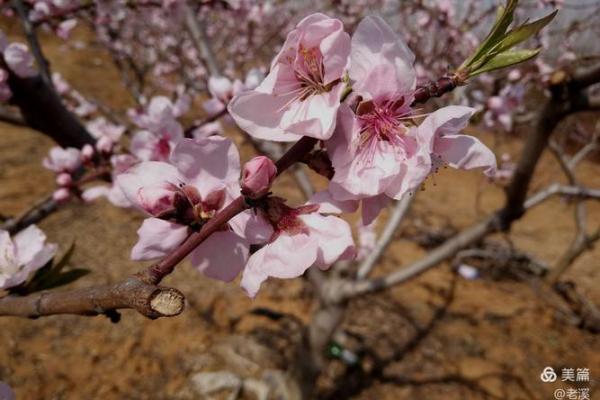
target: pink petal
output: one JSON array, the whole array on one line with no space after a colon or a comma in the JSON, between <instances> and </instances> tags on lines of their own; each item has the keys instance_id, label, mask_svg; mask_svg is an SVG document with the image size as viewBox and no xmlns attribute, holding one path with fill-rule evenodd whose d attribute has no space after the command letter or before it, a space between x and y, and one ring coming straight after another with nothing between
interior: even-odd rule
<instances>
[{"instance_id":1,"label":"pink petal","mask_svg":"<svg viewBox=\"0 0 600 400\"><path fill-rule=\"evenodd\" d=\"M437 110L426 117L424 121L418 127L417 141L420 147L425 147L429 152L433 152L435 139L440 136L456 134L466 127L471 116L476 110L473 108L461 106L448 106Z\"/></svg>"},{"instance_id":2,"label":"pink petal","mask_svg":"<svg viewBox=\"0 0 600 400\"><path fill-rule=\"evenodd\" d=\"M177 185L185 180L174 166L163 162L153 161L146 161L138 164L130 168L127 172L120 174L116 177L116 183L130 202L139 208L153 215L157 215L162 211L169 207L174 194L172 185Z\"/></svg>"},{"instance_id":3,"label":"pink petal","mask_svg":"<svg viewBox=\"0 0 600 400\"><path fill-rule=\"evenodd\" d=\"M442 157L442 159L452 167L463 169L485 168L484 173L489 176L493 176L497 168L496 162L496 158L493 152L476 138L468 135L447 135L436 139L434 147L434 152Z\"/></svg>"},{"instance_id":4,"label":"pink petal","mask_svg":"<svg viewBox=\"0 0 600 400\"><path fill-rule=\"evenodd\" d=\"M87 202L91 202L101 197L108 197L109 187L105 186L95 186L84 190L81 196L84 201Z\"/></svg>"},{"instance_id":5,"label":"pink petal","mask_svg":"<svg viewBox=\"0 0 600 400\"><path fill-rule=\"evenodd\" d=\"M310 236L315 239L318 244L317 258L314 265L322 269L326 269L340 259L349 260L354 258L355 254L355 249L350 226L347 222L340 218L333 216L323 216L317 213L313 213L300 216L301 220L310 228Z\"/></svg>"},{"instance_id":6,"label":"pink petal","mask_svg":"<svg viewBox=\"0 0 600 400\"><path fill-rule=\"evenodd\" d=\"M189 229L185 226L154 218L146 218L137 232L139 238L138 241L132 249L130 257L134 260L148 260L163 257L172 251L184 241L189 234Z\"/></svg>"},{"instance_id":7,"label":"pink petal","mask_svg":"<svg viewBox=\"0 0 600 400\"><path fill-rule=\"evenodd\" d=\"M261 215L250 210L239 214L231 220L229 223L233 231L247 240L251 244L261 244L267 242L273 234L273 226Z\"/></svg>"},{"instance_id":8,"label":"pink petal","mask_svg":"<svg viewBox=\"0 0 600 400\"><path fill-rule=\"evenodd\" d=\"M46 239L46 235L36 225L30 225L30 226L16 234L13 239L14 244L19 265L24 265L32 261L36 256L40 252L44 249Z\"/></svg>"},{"instance_id":9,"label":"pink petal","mask_svg":"<svg viewBox=\"0 0 600 400\"><path fill-rule=\"evenodd\" d=\"M283 110L288 102L292 99L292 96L275 96L265 93L259 92L260 87L255 90L244 92L233 98L228 107L228 111L239 127L254 137L260 139L278 141L295 141L299 139L300 135L283 132L280 125L283 115ZM270 75L276 72L271 71Z\"/></svg>"},{"instance_id":10,"label":"pink petal","mask_svg":"<svg viewBox=\"0 0 600 400\"><path fill-rule=\"evenodd\" d=\"M416 84L416 75L412 66L414 61L414 55L406 45L387 24L382 18L374 16L367 16L359 24L352 38L351 63L349 74L351 79L357 83L352 88L359 93L367 94L374 99L392 93L396 94L407 93L413 90ZM382 68L387 71L392 71L396 73L384 77L388 84L387 88L376 80L376 75L367 80L368 75L372 74L374 70ZM378 83L372 87L372 83Z\"/></svg>"},{"instance_id":11,"label":"pink petal","mask_svg":"<svg viewBox=\"0 0 600 400\"><path fill-rule=\"evenodd\" d=\"M239 185L240 169L239 153L234 143L229 139L217 135L202 139L183 139L176 146L171 156L171 163L176 166L187 182L197 187L201 195L205 197L217 187Z\"/></svg>"},{"instance_id":12,"label":"pink petal","mask_svg":"<svg viewBox=\"0 0 600 400\"><path fill-rule=\"evenodd\" d=\"M389 204L391 200L387 195L383 194L380 195L363 199L362 202L362 206L361 210L362 214L362 224L367 225L371 224L379 214L381 210Z\"/></svg>"},{"instance_id":13,"label":"pink petal","mask_svg":"<svg viewBox=\"0 0 600 400\"><path fill-rule=\"evenodd\" d=\"M317 95L312 95L302 101L296 101L292 102L287 110L283 113L281 121L281 126L286 132L301 136L301 135L313 137L322 140L327 140L332 136L335 126L337 113L340 103L340 98L341 94L344 89L344 85L340 83L333 88L329 92Z\"/></svg>"},{"instance_id":14,"label":"pink petal","mask_svg":"<svg viewBox=\"0 0 600 400\"><path fill-rule=\"evenodd\" d=\"M250 257L243 272L241 284L242 288L246 291L249 296L254 297L257 293L262 283L269 277L288 279L300 276L316 261L317 257L318 243L312 238L304 234L298 234L291 236L286 234L282 234L273 242L265 246Z\"/></svg>"},{"instance_id":15,"label":"pink petal","mask_svg":"<svg viewBox=\"0 0 600 400\"><path fill-rule=\"evenodd\" d=\"M334 165L335 173L330 183L329 189L335 199L342 200L357 199L374 196L383 193L400 172L404 161L404 156L398 153L394 145L384 141L379 141L372 160L367 161L358 155L347 165L339 167Z\"/></svg>"},{"instance_id":16,"label":"pink petal","mask_svg":"<svg viewBox=\"0 0 600 400\"><path fill-rule=\"evenodd\" d=\"M191 261L192 265L209 278L220 280L228 282L233 280L244 267L248 258L249 248L248 242L243 238L231 231L221 231L212 234L191 253Z\"/></svg>"},{"instance_id":17,"label":"pink petal","mask_svg":"<svg viewBox=\"0 0 600 400\"><path fill-rule=\"evenodd\" d=\"M336 200L328 190L324 190L316 193L310 198L307 204L317 204L320 206L318 212L325 214L331 214L350 213L355 211L358 207L358 201L354 200L347 200L343 201L339 200Z\"/></svg>"}]
</instances>

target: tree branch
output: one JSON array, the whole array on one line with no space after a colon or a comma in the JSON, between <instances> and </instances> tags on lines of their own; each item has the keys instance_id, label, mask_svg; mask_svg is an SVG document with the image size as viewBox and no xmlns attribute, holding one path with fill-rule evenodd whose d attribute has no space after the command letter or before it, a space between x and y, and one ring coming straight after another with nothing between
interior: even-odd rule
<instances>
[{"instance_id":1,"label":"tree branch","mask_svg":"<svg viewBox=\"0 0 600 400\"><path fill-rule=\"evenodd\" d=\"M58 204L53 199L51 195L36 204L20 216L9 220L0 225L0 229L8 231L12 235L27 227L40 221L58 209Z\"/></svg>"},{"instance_id":2,"label":"tree branch","mask_svg":"<svg viewBox=\"0 0 600 400\"><path fill-rule=\"evenodd\" d=\"M208 43L208 39L204 30L203 27L198 24L197 14L186 0L183 3L183 11L185 14L185 20L186 28L190 34L193 43L197 50L200 57L204 63L211 76L221 76L220 71L214 55L211 48Z\"/></svg>"},{"instance_id":3,"label":"tree branch","mask_svg":"<svg viewBox=\"0 0 600 400\"><path fill-rule=\"evenodd\" d=\"M42 316L61 314L72 314L93 316L108 313L113 310L122 309L133 309L145 316L152 319L163 317L176 316L184 310L184 295L176 289L156 286L146 284L135 278L129 278L124 281L116 284L65 291L49 291L36 293L25 296L8 295L0 299L0 315L36 318Z\"/></svg>"},{"instance_id":4,"label":"tree branch","mask_svg":"<svg viewBox=\"0 0 600 400\"><path fill-rule=\"evenodd\" d=\"M401 200L397 201L393 210L392 214L387 223L382 234L373 250L360 266L357 273L357 279L364 279L370 272L377 263L392 241L395 233L409 209L416 195L406 194Z\"/></svg>"},{"instance_id":5,"label":"tree branch","mask_svg":"<svg viewBox=\"0 0 600 400\"><path fill-rule=\"evenodd\" d=\"M22 23L25 35L27 39L43 80L46 85L54 90L53 83L51 77L49 64L42 51L33 25L29 19L26 8L22 0L13 0L12 2L13 6L20 18Z\"/></svg>"}]
</instances>

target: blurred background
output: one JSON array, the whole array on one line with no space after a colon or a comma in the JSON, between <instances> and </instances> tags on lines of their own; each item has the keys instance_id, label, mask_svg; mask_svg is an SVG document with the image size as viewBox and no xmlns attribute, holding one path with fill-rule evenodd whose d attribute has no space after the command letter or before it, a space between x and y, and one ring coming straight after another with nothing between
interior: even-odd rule
<instances>
[{"instance_id":1,"label":"blurred background","mask_svg":"<svg viewBox=\"0 0 600 400\"><path fill-rule=\"evenodd\" d=\"M326 364L315 380L314 399L555 399L556 389L574 389L573 395L600 396L600 323L584 318L600 306L600 249L591 245L567 267L559 279L579 297L571 303L543 284L545 274L565 256L578 232L574 199L554 197L533 209L514 224L510 233L489 235L476 247L487 256L463 254L401 285L344 303L343 320L326 349ZM33 1L25 3L64 104L92 131L101 122L124 127L127 136L137 130L132 120L158 94L189 105L179 120L186 129L207 121L227 101L208 91L208 77L219 74L250 87L262 79L286 35L302 17L317 11L343 20L349 33L365 15L382 15L414 51L420 84L439 77L461 64L490 29L499 1L417 0L343 1L203 1L179 2L102 0L81 2ZM267 281L256 300L249 299L235 282L227 285L204 277L184 263L164 283L183 291L189 304L182 315L152 321L126 310L117 324L104 317L56 316L32 320L9 317L0 318L0 380L11 386L19 399L300 399L298 380L306 347L304 333L321 306L313 286L305 279ZM476 171L443 170L429 178L372 274L380 277L415 261L503 205L504 193L526 139L534 129L540 106L552 95L548 89L557 72L593 67L600 61L600 0L521 1L516 18L521 23L559 9L558 17L527 46L543 48L538 58L507 70L481 75L447 96L428 103L426 110L449 104L471 105L479 110L468 130L495 151L502 173L493 181ZM142 267L128 258L143 216L133 210L117 208L104 199L88 204L74 200L38 224L63 252L75 241L72 264L92 271L70 286L77 287L119 281ZM0 121L0 215L5 219L19 214L55 190L54 175L41 165L54 141L32 129ZM552 139L566 158L599 139L599 114L594 110L575 113L560 121ZM555 155L546 150L537 167L529 193L567 180ZM243 162L256 154L258 148L226 116L205 128L232 138L239 146ZM575 168L578 184L600 189L600 153L597 146ZM26 43L21 19L13 13L10 2L3 2L0 26L10 40ZM365 257L391 214L386 209L371 228L354 231ZM299 205L305 200L292 174L285 174L273 190ZM210 48L201 48L190 36L185 19L192 11ZM589 233L599 229L600 203L587 200L585 213ZM561 381L562 370L589 368L589 381ZM549 365L559 374L556 382L543 382L539 377ZM324 188L327 180L305 169L314 188ZM358 215L349 215L350 224L357 227ZM3 114L15 111L5 105Z\"/></svg>"}]
</instances>

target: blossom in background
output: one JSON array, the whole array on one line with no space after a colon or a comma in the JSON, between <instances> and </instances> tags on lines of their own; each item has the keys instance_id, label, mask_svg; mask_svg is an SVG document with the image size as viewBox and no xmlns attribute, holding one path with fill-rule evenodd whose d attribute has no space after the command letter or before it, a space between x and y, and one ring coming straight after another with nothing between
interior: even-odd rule
<instances>
[{"instance_id":1,"label":"blossom in background","mask_svg":"<svg viewBox=\"0 0 600 400\"><path fill-rule=\"evenodd\" d=\"M491 128L499 124L506 132L511 132L513 128L513 116L522 104L525 92L525 86L517 83L515 84L506 85L497 96L490 97L486 102L487 110L484 115L484 121L486 126Z\"/></svg>"},{"instance_id":2,"label":"blossom in background","mask_svg":"<svg viewBox=\"0 0 600 400\"><path fill-rule=\"evenodd\" d=\"M84 190L81 196L84 201L89 202L93 201L101 197L105 197L110 203L117 207L121 207L126 208L132 205L121 189L116 183L117 176L125 172L131 167L139 162L139 160L133 156L128 154L117 154L111 156L110 160L111 166L111 182L110 186L102 185L90 187Z\"/></svg>"},{"instance_id":3,"label":"blossom in background","mask_svg":"<svg viewBox=\"0 0 600 400\"><path fill-rule=\"evenodd\" d=\"M340 218L333 216L326 216L319 213L320 206L316 204L311 204L296 208L288 207L282 198L272 197L268 199L266 215L273 228L273 233L267 243L250 257L243 271L241 285L250 297L255 297L262 283L269 277L288 279L301 276L312 265L324 270L339 260L345 260L354 258L355 250L350 227L347 222Z\"/></svg>"},{"instance_id":4,"label":"blossom in background","mask_svg":"<svg viewBox=\"0 0 600 400\"><path fill-rule=\"evenodd\" d=\"M21 284L27 280L29 274L41 268L53 258L57 250L57 245L46 243L46 236L36 225L31 225L15 235L11 238L9 232L0 229L0 289L7 289Z\"/></svg>"},{"instance_id":5,"label":"blossom in background","mask_svg":"<svg viewBox=\"0 0 600 400\"><path fill-rule=\"evenodd\" d=\"M209 100L204 102L203 106L206 112L210 115L214 115L222 112L233 97L245 90L244 85L239 79L235 79L233 82L228 78L224 76L211 76L208 81L208 85L209 93L213 96Z\"/></svg>"},{"instance_id":6,"label":"blossom in background","mask_svg":"<svg viewBox=\"0 0 600 400\"><path fill-rule=\"evenodd\" d=\"M81 151L75 148L64 148L57 146L51 147L51 149L47 157L43 161L43 166L48 169L57 173L65 172L70 173L74 172L82 164Z\"/></svg>"},{"instance_id":7,"label":"blossom in background","mask_svg":"<svg viewBox=\"0 0 600 400\"><path fill-rule=\"evenodd\" d=\"M143 260L162 257L179 245L192 231L200 226L240 194L239 178L240 174L239 154L233 143L228 139L214 136L200 141L182 139L169 158L170 163L151 161L139 163L115 179L130 202L151 216L146 219L138 231L139 240L132 250L132 259ZM224 227L210 236L191 253L191 264L208 277L226 281L234 279L244 266L248 256L250 244L259 243L271 236L272 230L269 225L248 211L235 217Z\"/></svg>"},{"instance_id":8,"label":"blossom in background","mask_svg":"<svg viewBox=\"0 0 600 400\"><path fill-rule=\"evenodd\" d=\"M118 124L114 124L109 121L103 117L97 117L91 121L86 124L86 128L94 138L99 139L103 137L107 137L109 139L114 143L118 142L122 136L126 129L125 126Z\"/></svg>"},{"instance_id":9,"label":"blossom in background","mask_svg":"<svg viewBox=\"0 0 600 400\"><path fill-rule=\"evenodd\" d=\"M337 111L340 105L340 97L344 89L343 76L348 66L350 49L350 38L343 28L342 21L317 13L304 18L288 35L282 49L272 62L270 71L265 79L256 89L244 92L233 98L228 107L229 112L240 127L256 138L279 141L294 141L305 135L325 140L331 136L335 127Z\"/></svg>"},{"instance_id":10,"label":"blossom in background","mask_svg":"<svg viewBox=\"0 0 600 400\"><path fill-rule=\"evenodd\" d=\"M164 161L168 160L172 150L184 136L183 129L181 125L176 118L175 108L172 102L167 98L163 96L155 96L150 102L145 112L140 114L132 115L132 120L143 129L135 133L131 141L130 148L131 153L139 159L143 161Z\"/></svg>"},{"instance_id":11,"label":"blossom in background","mask_svg":"<svg viewBox=\"0 0 600 400\"><path fill-rule=\"evenodd\" d=\"M340 109L336 128L332 138L325 143L335 172L328 189L336 200L362 200L363 222L369 224L390 199L399 199L416 188L441 165L447 164L456 168L470 169L484 166L487 174L492 174L495 169L495 158L492 152L474 137L458 134L466 125L474 110L470 108L453 106L442 108L429 115L417 127L415 120L419 117L411 107L416 81L416 74L412 65L414 58L413 54L380 17L366 17L360 23L352 39L351 64L349 74L353 89L360 100L355 110L344 104Z\"/></svg>"},{"instance_id":12,"label":"blossom in background","mask_svg":"<svg viewBox=\"0 0 600 400\"><path fill-rule=\"evenodd\" d=\"M18 76L22 78L27 78L35 76L38 74L34 66L34 60L27 46L21 43L10 43L3 51L4 59L8 67Z\"/></svg>"}]
</instances>

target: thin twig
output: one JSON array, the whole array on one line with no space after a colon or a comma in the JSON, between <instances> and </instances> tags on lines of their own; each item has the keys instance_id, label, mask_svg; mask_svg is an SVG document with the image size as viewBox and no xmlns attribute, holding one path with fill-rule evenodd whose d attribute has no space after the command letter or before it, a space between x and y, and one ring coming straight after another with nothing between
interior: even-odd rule
<instances>
[{"instance_id":1,"label":"thin twig","mask_svg":"<svg viewBox=\"0 0 600 400\"><path fill-rule=\"evenodd\" d=\"M0 225L0 229L8 231L12 235L33 224L35 224L42 220L57 210L58 206L57 202L53 200L52 196L48 196L35 204L28 210L18 217L7 221Z\"/></svg>"},{"instance_id":2,"label":"thin twig","mask_svg":"<svg viewBox=\"0 0 600 400\"><path fill-rule=\"evenodd\" d=\"M198 23L197 16L190 4L185 0L182 5L185 15L185 24L193 43L208 71L213 76L221 76L220 71L213 52L208 43L208 39L202 26Z\"/></svg>"},{"instance_id":3,"label":"thin twig","mask_svg":"<svg viewBox=\"0 0 600 400\"><path fill-rule=\"evenodd\" d=\"M374 249L358 268L357 279L364 279L370 272L377 263L391 242L397 230L415 198L416 195L406 194L401 200L397 201L391 215L388 220L386 225Z\"/></svg>"}]
</instances>

